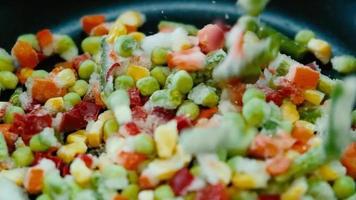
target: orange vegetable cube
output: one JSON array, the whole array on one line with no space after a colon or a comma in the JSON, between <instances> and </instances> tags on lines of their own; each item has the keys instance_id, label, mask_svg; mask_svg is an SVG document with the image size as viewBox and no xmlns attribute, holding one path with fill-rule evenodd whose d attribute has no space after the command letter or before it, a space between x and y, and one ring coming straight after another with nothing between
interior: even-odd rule
<instances>
[{"instance_id":1,"label":"orange vegetable cube","mask_svg":"<svg viewBox=\"0 0 356 200\"><path fill-rule=\"evenodd\" d=\"M19 63L21 67L35 68L39 62L38 56L37 53L32 47L29 43L21 41L17 41L13 48L12 49L12 54L15 56Z\"/></svg>"},{"instance_id":2,"label":"orange vegetable cube","mask_svg":"<svg viewBox=\"0 0 356 200\"><path fill-rule=\"evenodd\" d=\"M32 91L31 89L33 99L37 100L38 102L43 103L45 102L49 99L53 97L61 97L65 95L66 93L66 89L64 88L60 88L56 85L54 81L47 79L35 79L33 80Z\"/></svg>"},{"instance_id":3,"label":"orange vegetable cube","mask_svg":"<svg viewBox=\"0 0 356 200\"><path fill-rule=\"evenodd\" d=\"M289 80L298 86L304 89L315 89L318 84L319 78L320 78L320 74L318 71L314 70L309 67L305 66L293 66L289 71L286 77Z\"/></svg>"},{"instance_id":4,"label":"orange vegetable cube","mask_svg":"<svg viewBox=\"0 0 356 200\"><path fill-rule=\"evenodd\" d=\"M24 182L24 186L27 191L31 194L37 194L41 192L42 191L44 174L44 170L40 168L34 167L32 168L30 168L27 173Z\"/></svg>"},{"instance_id":5,"label":"orange vegetable cube","mask_svg":"<svg viewBox=\"0 0 356 200\"><path fill-rule=\"evenodd\" d=\"M88 34L90 34L91 30L95 27L105 22L105 18L106 19L104 15L86 15L81 18L81 22L83 30Z\"/></svg>"},{"instance_id":6,"label":"orange vegetable cube","mask_svg":"<svg viewBox=\"0 0 356 200\"><path fill-rule=\"evenodd\" d=\"M42 48L40 49L42 49L46 47L52 43L53 41L53 36L52 32L48 29L44 29L40 31L36 34L40 47Z\"/></svg>"}]
</instances>

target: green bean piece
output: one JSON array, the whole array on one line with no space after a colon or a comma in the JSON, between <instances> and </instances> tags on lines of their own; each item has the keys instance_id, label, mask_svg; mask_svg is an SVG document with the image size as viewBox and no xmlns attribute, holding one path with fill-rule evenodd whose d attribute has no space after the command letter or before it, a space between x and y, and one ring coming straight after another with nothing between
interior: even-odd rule
<instances>
[{"instance_id":1,"label":"green bean piece","mask_svg":"<svg viewBox=\"0 0 356 200\"><path fill-rule=\"evenodd\" d=\"M15 68L14 61L13 57L4 50L5 49L0 48L0 71L10 71L10 72L14 71Z\"/></svg>"},{"instance_id":2,"label":"green bean piece","mask_svg":"<svg viewBox=\"0 0 356 200\"><path fill-rule=\"evenodd\" d=\"M4 122L7 123L11 124L12 123L14 119L14 115L17 113L18 114L25 114L24 110L21 107L17 106L12 106L12 105L8 107L5 114L4 118Z\"/></svg>"},{"instance_id":3,"label":"green bean piece","mask_svg":"<svg viewBox=\"0 0 356 200\"><path fill-rule=\"evenodd\" d=\"M170 73L170 69L167 67L158 66L154 68L153 68L150 73L152 77L153 77L158 81L161 86L164 86L166 82L166 80Z\"/></svg>"},{"instance_id":4,"label":"green bean piece","mask_svg":"<svg viewBox=\"0 0 356 200\"><path fill-rule=\"evenodd\" d=\"M318 106L303 106L299 108L298 111L300 115L300 119L313 123L315 123L322 115L322 111L320 107Z\"/></svg>"},{"instance_id":5,"label":"green bean piece","mask_svg":"<svg viewBox=\"0 0 356 200\"><path fill-rule=\"evenodd\" d=\"M264 26L260 26L260 28L258 32L258 36L262 38L265 38L271 36L278 40L280 44L280 48L281 52L291 56L293 58L299 60L307 53L307 48L301 44L292 40L285 35L270 27L266 25L262 25Z\"/></svg>"},{"instance_id":6,"label":"green bean piece","mask_svg":"<svg viewBox=\"0 0 356 200\"><path fill-rule=\"evenodd\" d=\"M9 154L7 144L5 139L3 133L0 132L0 161L3 161L9 157Z\"/></svg>"},{"instance_id":7,"label":"green bean piece","mask_svg":"<svg viewBox=\"0 0 356 200\"><path fill-rule=\"evenodd\" d=\"M98 36L91 36L86 38L82 41L81 46L83 51L92 55L95 55L100 51L101 47L102 37Z\"/></svg>"},{"instance_id":8,"label":"green bean piece","mask_svg":"<svg viewBox=\"0 0 356 200\"><path fill-rule=\"evenodd\" d=\"M123 190L121 194L129 200L136 200L138 197L139 190L139 186L136 184L131 184L129 185L125 188Z\"/></svg>"},{"instance_id":9,"label":"green bean piece","mask_svg":"<svg viewBox=\"0 0 356 200\"><path fill-rule=\"evenodd\" d=\"M161 107L168 109L175 109L182 103L183 97L181 93L179 91L175 90L167 89L163 89L165 90L160 90L156 91L151 95L149 100L152 106L156 106Z\"/></svg>"},{"instance_id":10,"label":"green bean piece","mask_svg":"<svg viewBox=\"0 0 356 200\"><path fill-rule=\"evenodd\" d=\"M196 104L208 107L212 107L216 106L219 100L219 98L217 94L216 93L216 89L212 87L206 85L202 83L197 86L196 86L190 91L188 95L188 99L192 100Z\"/></svg>"},{"instance_id":11,"label":"green bean piece","mask_svg":"<svg viewBox=\"0 0 356 200\"><path fill-rule=\"evenodd\" d=\"M155 149L154 142L152 138L152 137L147 134L143 133L140 134L135 136L134 139L134 147L136 152L145 154L150 155L152 155L153 154Z\"/></svg>"},{"instance_id":12,"label":"green bean piece","mask_svg":"<svg viewBox=\"0 0 356 200\"><path fill-rule=\"evenodd\" d=\"M124 57L128 57L132 56L134 51L138 48L138 44L136 40L131 36L126 35L122 35L117 38L115 45L115 50L120 56Z\"/></svg>"},{"instance_id":13,"label":"green bean piece","mask_svg":"<svg viewBox=\"0 0 356 200\"><path fill-rule=\"evenodd\" d=\"M16 39L19 41L22 41L27 43L31 45L35 50L40 51L40 48L36 35L32 34L24 34L20 36Z\"/></svg>"},{"instance_id":14,"label":"green bean piece","mask_svg":"<svg viewBox=\"0 0 356 200\"><path fill-rule=\"evenodd\" d=\"M178 117L180 115L187 117L192 120L194 120L198 117L200 113L200 109L198 105L190 101L186 101L178 108L177 113Z\"/></svg>"},{"instance_id":15,"label":"green bean piece","mask_svg":"<svg viewBox=\"0 0 356 200\"><path fill-rule=\"evenodd\" d=\"M31 138L30 143L31 144L29 144L32 151L37 152L41 152L45 151L49 149L49 146L46 145L42 143L40 139L40 135L38 134L36 135L35 135Z\"/></svg>"},{"instance_id":16,"label":"green bean piece","mask_svg":"<svg viewBox=\"0 0 356 200\"><path fill-rule=\"evenodd\" d=\"M166 184L167 185L162 185L156 188L154 192L154 196L156 200L164 200L174 198L174 194L170 186Z\"/></svg>"},{"instance_id":17,"label":"green bean piece","mask_svg":"<svg viewBox=\"0 0 356 200\"><path fill-rule=\"evenodd\" d=\"M248 16L243 16L238 19L238 24L242 26L246 31L250 31L256 33L258 31L259 27L259 23L257 18L256 17Z\"/></svg>"},{"instance_id":18,"label":"green bean piece","mask_svg":"<svg viewBox=\"0 0 356 200\"><path fill-rule=\"evenodd\" d=\"M71 92L74 92L78 94L78 95L82 97L86 94L89 87L89 84L84 80L77 80L73 86L69 88L70 93Z\"/></svg>"},{"instance_id":19,"label":"green bean piece","mask_svg":"<svg viewBox=\"0 0 356 200\"><path fill-rule=\"evenodd\" d=\"M325 75L321 75L318 83L318 87L317 89L326 94L330 96L331 95L336 83L336 81L332 79Z\"/></svg>"},{"instance_id":20,"label":"green bean piece","mask_svg":"<svg viewBox=\"0 0 356 200\"><path fill-rule=\"evenodd\" d=\"M173 74L169 75L166 81L166 87L170 89L175 89L184 94L188 93L192 88L193 86L193 80L189 73L183 70L180 70Z\"/></svg>"},{"instance_id":21,"label":"green bean piece","mask_svg":"<svg viewBox=\"0 0 356 200\"><path fill-rule=\"evenodd\" d=\"M242 100L245 105L248 101L249 101L255 98L262 99L260 100L265 100L266 97L264 93L260 90L256 88L252 87L252 88L247 89L243 95L243 99Z\"/></svg>"},{"instance_id":22,"label":"green bean piece","mask_svg":"<svg viewBox=\"0 0 356 200\"><path fill-rule=\"evenodd\" d=\"M300 30L295 36L295 41L300 43L301 44L307 45L310 40L314 38L315 38L315 33L310 30Z\"/></svg>"},{"instance_id":23,"label":"green bean piece","mask_svg":"<svg viewBox=\"0 0 356 200\"><path fill-rule=\"evenodd\" d=\"M34 70L31 75L32 78L44 78L48 77L49 73L47 71L43 70Z\"/></svg>"},{"instance_id":24,"label":"green bean piece","mask_svg":"<svg viewBox=\"0 0 356 200\"><path fill-rule=\"evenodd\" d=\"M155 47L157 48L154 48L151 54L151 60L154 65L163 65L167 63L168 50L164 48L159 47Z\"/></svg>"},{"instance_id":25,"label":"green bean piece","mask_svg":"<svg viewBox=\"0 0 356 200\"><path fill-rule=\"evenodd\" d=\"M253 98L245 104L244 104L242 113L246 121L251 125L255 126L259 126L263 124L268 118L271 110L269 106L265 101L258 98Z\"/></svg>"},{"instance_id":26,"label":"green bean piece","mask_svg":"<svg viewBox=\"0 0 356 200\"><path fill-rule=\"evenodd\" d=\"M194 25L186 24L171 21L167 21L163 20L159 22L158 27L159 30L169 29L173 30L177 28L182 28L186 31L187 31L189 35L197 36L198 30Z\"/></svg>"},{"instance_id":27,"label":"green bean piece","mask_svg":"<svg viewBox=\"0 0 356 200\"><path fill-rule=\"evenodd\" d=\"M6 89L15 89L18 83L18 79L16 75L13 73L9 71L0 71L0 84Z\"/></svg>"},{"instance_id":28,"label":"green bean piece","mask_svg":"<svg viewBox=\"0 0 356 200\"><path fill-rule=\"evenodd\" d=\"M12 153L12 157L16 165L16 166L20 167L24 167L28 166L33 162L34 158L33 154L30 148L30 147L25 146L23 147L19 147Z\"/></svg>"},{"instance_id":29,"label":"green bean piece","mask_svg":"<svg viewBox=\"0 0 356 200\"><path fill-rule=\"evenodd\" d=\"M115 119L110 119L106 121L105 122L103 128L104 138L106 138L106 139L110 137L116 133L118 132L119 126Z\"/></svg>"},{"instance_id":30,"label":"green bean piece","mask_svg":"<svg viewBox=\"0 0 356 200\"><path fill-rule=\"evenodd\" d=\"M339 178L334 182L333 187L333 189L336 195L339 199L343 199L348 197L355 193L355 183L353 179L349 176L344 176Z\"/></svg>"},{"instance_id":31,"label":"green bean piece","mask_svg":"<svg viewBox=\"0 0 356 200\"><path fill-rule=\"evenodd\" d=\"M116 90L120 89L124 89L126 90L134 87L135 85L134 79L130 76L126 75L121 75L117 77L116 76L114 83L114 85Z\"/></svg>"},{"instance_id":32,"label":"green bean piece","mask_svg":"<svg viewBox=\"0 0 356 200\"><path fill-rule=\"evenodd\" d=\"M144 96L148 96L152 94L156 91L160 89L160 86L158 82L154 77L150 76L139 79L136 83L136 86L139 90L142 95Z\"/></svg>"},{"instance_id":33,"label":"green bean piece","mask_svg":"<svg viewBox=\"0 0 356 200\"><path fill-rule=\"evenodd\" d=\"M93 72L96 70L97 66L97 65L94 61L87 59L89 60L86 60L80 64L78 72L80 78L83 79L88 80Z\"/></svg>"},{"instance_id":34,"label":"green bean piece","mask_svg":"<svg viewBox=\"0 0 356 200\"><path fill-rule=\"evenodd\" d=\"M81 98L78 93L72 92L67 93L64 97L63 95L64 104L70 108L81 102Z\"/></svg>"},{"instance_id":35,"label":"green bean piece","mask_svg":"<svg viewBox=\"0 0 356 200\"><path fill-rule=\"evenodd\" d=\"M345 55L341 56L337 56L333 58L332 59L331 61L333 69L341 73L345 73L345 74L349 73L356 72L356 59L354 56L348 55Z\"/></svg>"}]
</instances>

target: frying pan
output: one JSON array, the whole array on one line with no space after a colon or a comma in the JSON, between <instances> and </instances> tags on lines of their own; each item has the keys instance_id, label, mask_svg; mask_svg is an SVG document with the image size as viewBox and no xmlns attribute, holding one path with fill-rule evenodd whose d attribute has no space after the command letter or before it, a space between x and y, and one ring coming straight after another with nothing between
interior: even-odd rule
<instances>
[{"instance_id":1,"label":"frying pan","mask_svg":"<svg viewBox=\"0 0 356 200\"><path fill-rule=\"evenodd\" d=\"M243 14L242 10L236 7L236 0L89 0L63 0L59 1L33 0L0 0L0 47L4 48L10 51L12 46L15 42L18 35L26 33L34 33L39 30L45 28L51 28L53 32L71 35L79 46L81 39L85 37L82 31L79 20L81 16L88 14L102 13L106 15L109 20L114 20L120 12L130 9L138 10L146 14L147 21L141 30L147 34L154 33L157 29L157 23L163 19L176 21L193 24L199 27L217 20L221 20L232 25L239 16ZM334 54L356 54L356 0L272 0L261 17L262 21L266 22L286 34L292 37L299 29L308 28L316 32L318 37L326 40L332 44ZM50 59L45 62L40 64L39 68L49 69L54 64L56 60ZM336 77L340 77L340 75L331 70L330 65L323 67L323 73ZM6 100L13 91L6 91L1 93L0 100Z\"/></svg>"}]
</instances>

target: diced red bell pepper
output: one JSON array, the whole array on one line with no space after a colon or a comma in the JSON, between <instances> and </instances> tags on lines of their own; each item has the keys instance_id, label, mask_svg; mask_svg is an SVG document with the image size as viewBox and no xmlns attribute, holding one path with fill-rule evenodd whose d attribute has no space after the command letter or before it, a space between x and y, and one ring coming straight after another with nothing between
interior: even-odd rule
<instances>
[{"instance_id":1,"label":"diced red bell pepper","mask_svg":"<svg viewBox=\"0 0 356 200\"><path fill-rule=\"evenodd\" d=\"M81 22L83 30L88 34L90 34L91 30L95 27L105 22L106 19L104 15L86 15L81 18Z\"/></svg>"},{"instance_id":2,"label":"diced red bell pepper","mask_svg":"<svg viewBox=\"0 0 356 200\"><path fill-rule=\"evenodd\" d=\"M217 184L215 185L210 185L199 191L196 196L196 200L227 200L229 199L227 190L223 184Z\"/></svg>"},{"instance_id":3,"label":"diced red bell pepper","mask_svg":"<svg viewBox=\"0 0 356 200\"><path fill-rule=\"evenodd\" d=\"M175 173L175 175L169 180L169 184L174 192L177 196L183 195L186 188L193 182L194 178L194 177L187 168L183 168L181 169Z\"/></svg>"},{"instance_id":4,"label":"diced red bell pepper","mask_svg":"<svg viewBox=\"0 0 356 200\"><path fill-rule=\"evenodd\" d=\"M136 135L140 133L141 132L138 126L133 122L130 122L126 124L125 123L124 127L130 136L131 135Z\"/></svg>"},{"instance_id":5,"label":"diced red bell pepper","mask_svg":"<svg viewBox=\"0 0 356 200\"><path fill-rule=\"evenodd\" d=\"M83 162L84 160L84 162L88 168L91 168L93 165L93 159L91 155L87 154L81 154L77 156L79 157L77 158L80 158Z\"/></svg>"},{"instance_id":6,"label":"diced red bell pepper","mask_svg":"<svg viewBox=\"0 0 356 200\"><path fill-rule=\"evenodd\" d=\"M89 120L96 120L98 116L100 110L100 106L99 106L94 103L90 102L83 101L78 104L74 106L71 110L64 113L59 127L59 130L63 132L69 132L74 131L85 128Z\"/></svg>"},{"instance_id":7,"label":"diced red bell pepper","mask_svg":"<svg viewBox=\"0 0 356 200\"><path fill-rule=\"evenodd\" d=\"M190 119L184 116L179 116L175 117L175 118L177 122L177 127L178 131L180 131L184 129L192 127L192 123Z\"/></svg>"},{"instance_id":8,"label":"diced red bell pepper","mask_svg":"<svg viewBox=\"0 0 356 200\"><path fill-rule=\"evenodd\" d=\"M50 160L54 162L56 167L60 172L62 176L64 176L68 174L70 174L70 172L68 164L64 163L60 158L56 156L57 148L50 148L50 149L44 152L35 152L35 158L32 164L33 165L35 165L39 163L41 159L45 158Z\"/></svg>"},{"instance_id":9,"label":"diced red bell pepper","mask_svg":"<svg viewBox=\"0 0 356 200\"><path fill-rule=\"evenodd\" d=\"M18 135L22 137L23 140L27 145L32 136L38 133L47 127L51 127L52 123L52 117L48 114L34 114L30 113L28 114L15 114L14 119L14 121L10 129L10 131L11 131L18 134Z\"/></svg>"},{"instance_id":10,"label":"diced red bell pepper","mask_svg":"<svg viewBox=\"0 0 356 200\"><path fill-rule=\"evenodd\" d=\"M143 105L139 90L136 88L132 88L128 90L128 94L130 99L130 107L141 106Z\"/></svg>"},{"instance_id":11,"label":"diced red bell pepper","mask_svg":"<svg viewBox=\"0 0 356 200\"><path fill-rule=\"evenodd\" d=\"M147 118L147 114L143 107L141 106L136 106L132 108L131 107L132 115L133 119L136 120L143 120Z\"/></svg>"},{"instance_id":12,"label":"diced red bell pepper","mask_svg":"<svg viewBox=\"0 0 356 200\"><path fill-rule=\"evenodd\" d=\"M152 114L163 119L168 121L174 118L175 116L175 110L166 109L162 107L154 107L151 114Z\"/></svg>"},{"instance_id":13,"label":"diced red bell pepper","mask_svg":"<svg viewBox=\"0 0 356 200\"><path fill-rule=\"evenodd\" d=\"M280 200L280 196L279 195L275 195L271 194L272 195L266 194L261 195L259 196L259 200Z\"/></svg>"}]
</instances>

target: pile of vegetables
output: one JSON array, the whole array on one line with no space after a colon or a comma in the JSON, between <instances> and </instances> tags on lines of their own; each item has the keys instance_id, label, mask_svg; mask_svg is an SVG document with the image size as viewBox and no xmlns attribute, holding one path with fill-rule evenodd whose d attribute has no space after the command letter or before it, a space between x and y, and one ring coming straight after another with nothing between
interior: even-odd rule
<instances>
[{"instance_id":1,"label":"pile of vegetables","mask_svg":"<svg viewBox=\"0 0 356 200\"><path fill-rule=\"evenodd\" d=\"M88 35L82 42L80 51L70 36L56 34L47 29L41 30L35 34L26 34L19 36L10 53L0 48L0 90L14 90L9 100L0 103L0 199L73 200L166 200L170 199L183 200L303 200L356 199L356 144L353 140L356 124L356 110L352 111L356 97L356 77L352 75L344 80L333 79L321 73L324 64L331 62L334 69L341 73L354 73L356 69L356 58L350 55L333 56L330 44L319 38L311 30L302 30L292 39L259 21L258 15L267 4L268 0L242 0L238 2L247 12L233 27L219 24L209 24L201 28L190 25L168 21L159 22L157 34L146 35L138 30L145 23L145 16L137 11L125 11L113 22L107 21L104 15L88 15L81 18L82 30ZM63 59L48 72L38 68L39 63L56 54ZM310 52L318 62L301 64L303 57Z\"/></svg>"}]
</instances>

